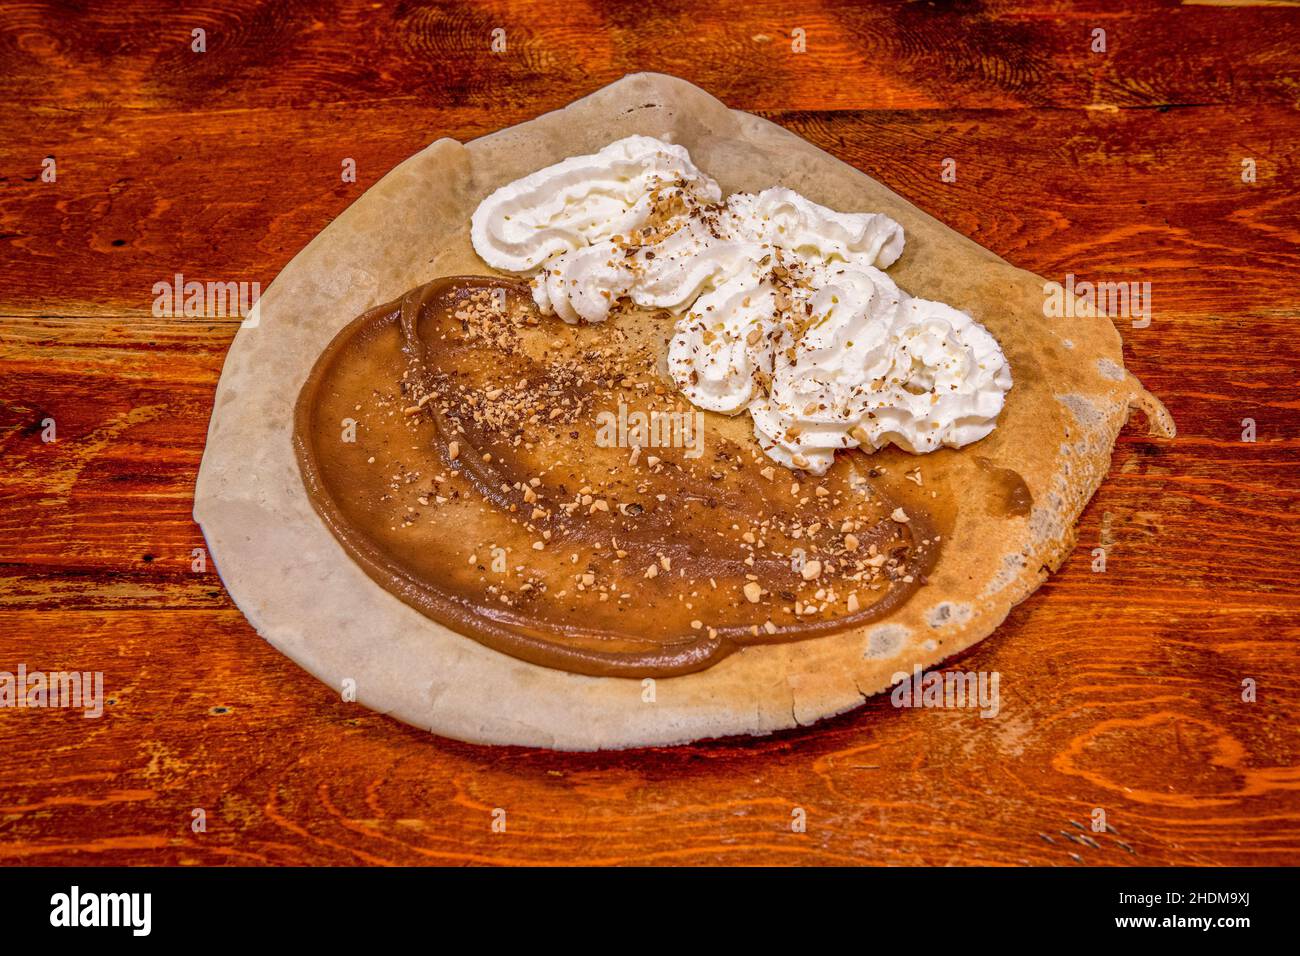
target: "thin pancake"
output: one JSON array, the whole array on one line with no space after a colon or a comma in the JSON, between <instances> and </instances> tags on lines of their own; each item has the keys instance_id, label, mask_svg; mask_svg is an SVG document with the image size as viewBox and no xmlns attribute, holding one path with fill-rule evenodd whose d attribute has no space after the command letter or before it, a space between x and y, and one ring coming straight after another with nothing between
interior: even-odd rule
<instances>
[{"instance_id":1,"label":"thin pancake","mask_svg":"<svg viewBox=\"0 0 1300 956\"><path fill-rule=\"evenodd\" d=\"M464 145L441 139L385 176L291 262L261 298L253 321L236 336L223 370L196 494L195 512L229 591L261 635L334 688L347 680L361 702L413 724L464 740L586 750L677 743L712 736L767 733L849 710L917 667L928 668L986 637L1069 554L1077 517L1107 471L1115 438L1134 404L1170 434L1167 414L1123 368L1119 335L1109 319L1046 319L1042 278L1012 267L871 179L777 125L726 106L687 82L660 75L638 73L556 112ZM702 671L654 681L574 674L502 654L418 612L369 578L315 513L302 483L292 443L294 403L315 362L340 329L364 312L438 276L486 273L468 241L468 219L478 202L496 187L567 156L586 153L634 132L678 142L729 192L784 184L833 209L882 211L903 225L908 248L889 274L911 294L948 302L984 323L1003 346L1016 380L993 436L967 449L928 456L922 468L942 468L959 504L934 571L915 597L878 621L823 637L742 649Z\"/></svg>"}]
</instances>

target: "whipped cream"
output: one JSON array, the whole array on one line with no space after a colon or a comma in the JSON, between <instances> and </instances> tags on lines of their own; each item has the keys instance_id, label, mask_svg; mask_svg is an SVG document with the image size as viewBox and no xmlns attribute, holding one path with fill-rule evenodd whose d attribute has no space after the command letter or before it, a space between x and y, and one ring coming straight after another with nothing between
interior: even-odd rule
<instances>
[{"instance_id":1,"label":"whipped cream","mask_svg":"<svg viewBox=\"0 0 1300 956\"><path fill-rule=\"evenodd\" d=\"M478 254L493 267L513 273L529 273L558 255L580 249L610 236L634 231L647 220L653 200L653 190L660 184L678 182L688 185L707 201L718 201L722 195L717 183L694 167L685 148L648 137L633 136L614 142L594 154L570 158L501 187L483 201L471 217L471 239Z\"/></svg>"},{"instance_id":2,"label":"whipped cream","mask_svg":"<svg viewBox=\"0 0 1300 956\"><path fill-rule=\"evenodd\" d=\"M774 352L774 366L768 393L750 404L757 438L770 458L820 474L831 464L835 449L857 447L872 451L891 443L911 453L926 453L943 446L958 447L983 439L992 431L1011 382L1010 370L994 337L967 314L942 303L910 297L879 269L845 264L815 264L811 290L800 290L795 301L808 303L811 321L801 335L784 325Z\"/></svg>"},{"instance_id":3,"label":"whipped cream","mask_svg":"<svg viewBox=\"0 0 1300 956\"><path fill-rule=\"evenodd\" d=\"M749 410L759 444L768 456L788 467L824 474L838 449L860 447L870 452L891 443L916 454L975 442L991 433L1012 381L1006 360L994 337L967 314L942 303L910 297L880 270L897 261L905 246L902 226L882 214L834 212L784 187L731 195L724 203L717 183L694 166L685 148L635 135L587 156L573 157L502 187L484 200L472 216L471 239L483 261L502 271L533 276L533 296L541 311L569 322L601 323L622 299L644 308L668 310L678 316L668 353L668 370L685 396L698 407L730 415Z\"/></svg>"}]
</instances>

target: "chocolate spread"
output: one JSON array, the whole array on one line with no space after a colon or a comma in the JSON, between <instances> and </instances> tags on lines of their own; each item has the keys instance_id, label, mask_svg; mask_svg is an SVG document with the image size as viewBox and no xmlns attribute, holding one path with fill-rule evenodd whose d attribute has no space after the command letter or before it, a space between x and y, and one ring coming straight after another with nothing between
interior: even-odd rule
<instances>
[{"instance_id":1,"label":"chocolate spread","mask_svg":"<svg viewBox=\"0 0 1300 956\"><path fill-rule=\"evenodd\" d=\"M700 412L679 396L663 368L671 317L619 308L601 325L571 325L538 314L523 283L483 277L437 279L359 317L339 333L314 365L296 404L294 443L310 501L342 545L373 580L432 619L499 651L542 665L584 674L631 677L666 676L700 670L745 646L808 639L864 625L898 607L923 585L936 559L945 520L930 504L936 493L904 479L916 458L844 452L821 478L788 470L763 456L746 421Z\"/></svg>"}]
</instances>

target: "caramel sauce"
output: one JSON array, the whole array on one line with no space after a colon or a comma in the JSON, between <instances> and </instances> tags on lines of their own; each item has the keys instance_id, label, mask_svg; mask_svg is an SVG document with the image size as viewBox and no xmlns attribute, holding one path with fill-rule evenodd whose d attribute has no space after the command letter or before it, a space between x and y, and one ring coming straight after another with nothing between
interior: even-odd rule
<instances>
[{"instance_id":1,"label":"caramel sauce","mask_svg":"<svg viewBox=\"0 0 1300 956\"><path fill-rule=\"evenodd\" d=\"M361 316L341 331L319 358L297 400L294 442L309 500L343 546L372 579L423 614L490 647L534 663L586 674L633 677L665 676L703 669L746 645L804 640L864 625L903 605L932 570L955 499L944 481L923 487L904 478L920 461L902 454L842 452L824 477L792 472L761 455L748 419L701 412L683 399L663 373L669 316L621 309L599 326L574 326L537 314L523 283L482 277L437 279ZM1020 492L1008 491L1008 509L1020 507Z\"/></svg>"},{"instance_id":2,"label":"caramel sauce","mask_svg":"<svg viewBox=\"0 0 1300 956\"><path fill-rule=\"evenodd\" d=\"M1026 516L1032 511L1033 497L1023 477L1013 469L1000 466L984 456L976 456L976 463L986 476L991 487L987 499L987 512L996 516Z\"/></svg>"}]
</instances>

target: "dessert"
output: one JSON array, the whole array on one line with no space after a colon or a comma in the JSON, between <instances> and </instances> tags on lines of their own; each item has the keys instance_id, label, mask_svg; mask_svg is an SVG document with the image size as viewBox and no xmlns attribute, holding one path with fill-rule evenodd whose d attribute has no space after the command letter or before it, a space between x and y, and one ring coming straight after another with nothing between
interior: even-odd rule
<instances>
[{"instance_id":1,"label":"dessert","mask_svg":"<svg viewBox=\"0 0 1300 956\"><path fill-rule=\"evenodd\" d=\"M474 247L489 265L535 276L530 283L473 276L439 278L367 313L339 334L317 364L297 401L296 444L311 500L349 552L388 591L457 632L534 663L600 676L661 677L699 670L746 646L810 639L876 621L923 588L944 536L931 515L954 507L939 476L926 489L919 465L892 479L861 452L892 444L914 453L967 445L991 432L1011 377L994 337L963 312L904 294L876 265L892 265L904 248L903 229L884 215L833 212L781 187L722 200L718 184L695 167L684 148L636 135L506 184L482 201L471 220ZM602 441L602 418L621 414L647 423L613 442ZM674 423L695 421L696 442L674 442ZM356 420L356 441L340 441L336 422ZM728 416L749 410L753 432ZM1032 501L1022 482L1018 507Z\"/></svg>"},{"instance_id":2,"label":"dessert","mask_svg":"<svg viewBox=\"0 0 1300 956\"><path fill-rule=\"evenodd\" d=\"M1157 433L1173 434L1167 413L1124 368L1118 333L1107 317L1046 318L1043 280L1008 264L789 131L726 106L682 80L640 73L558 111L466 144L440 139L384 177L285 267L233 341L217 394L194 507L222 581L260 635L349 699L442 735L470 741L586 750L680 743L705 737L767 733L847 711L919 668L930 668L989 635L1072 551L1077 517L1107 472L1115 438L1135 407ZM513 267L495 266L475 250L474 213L499 189L634 136L681 147L701 178L693 201L710 216L743 219L705 241L707 282L636 288L587 250L623 232L523 252ZM831 338L795 355L735 336L756 303L707 298L731 282L774 299L757 320L780 340L797 315L775 296L812 301L833 282L848 288ZM813 241L778 246L769 265L735 247L764 242L771 224L814 222ZM875 361L924 374L853 391ZM688 236L669 207L653 259ZM929 389L944 377L960 402L930 415ZM825 410L790 401L810 387L830 399ZM859 353L863 329L889 332ZM921 322L902 307L912 300L928 302ZM812 287L784 290L785 272ZM728 318L712 329L709 303Z\"/></svg>"}]
</instances>

